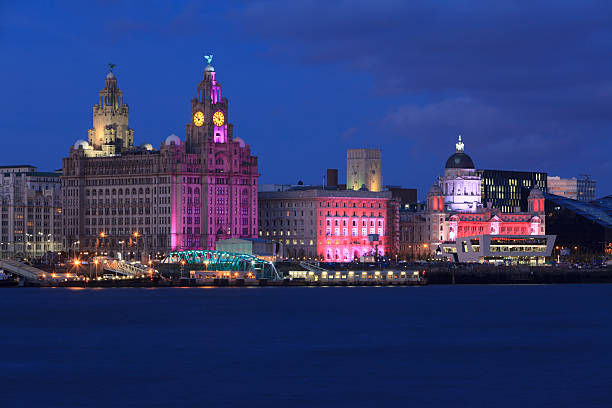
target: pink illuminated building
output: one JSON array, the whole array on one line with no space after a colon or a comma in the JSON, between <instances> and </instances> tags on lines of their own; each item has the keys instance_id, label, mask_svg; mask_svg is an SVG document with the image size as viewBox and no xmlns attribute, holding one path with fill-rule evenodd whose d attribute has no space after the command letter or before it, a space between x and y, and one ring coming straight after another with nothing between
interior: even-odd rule
<instances>
[{"instance_id":1,"label":"pink illuminated building","mask_svg":"<svg viewBox=\"0 0 612 408\"><path fill-rule=\"evenodd\" d=\"M332 262L349 262L366 255L389 255L397 253L398 245L398 202L393 199L390 191L377 192L346 190L329 190L318 187L301 187L284 191L259 192L259 237L282 243L287 256L292 259L317 260Z\"/></svg>"},{"instance_id":2,"label":"pink illuminated building","mask_svg":"<svg viewBox=\"0 0 612 408\"><path fill-rule=\"evenodd\" d=\"M229 121L228 100L223 97L221 84L217 81L214 68L209 64L204 71L202 80L197 87L197 97L192 99L190 105L190 121L186 126L186 138L185 142L175 135L168 136L157 151L149 142L136 147L133 143L133 131L128 124L129 108L123 101L123 93L117 86L117 79L112 71L107 74L105 86L100 93L100 103L94 106L94 128L90 130L88 140L79 140L70 149L69 157L63 159L62 194L64 244L66 248L136 257L152 254L160 255L170 250L185 249L214 249L216 240L231 238L255 238L257 234L257 158L251 155L250 148L242 139L233 136L233 126Z\"/></svg>"}]
</instances>

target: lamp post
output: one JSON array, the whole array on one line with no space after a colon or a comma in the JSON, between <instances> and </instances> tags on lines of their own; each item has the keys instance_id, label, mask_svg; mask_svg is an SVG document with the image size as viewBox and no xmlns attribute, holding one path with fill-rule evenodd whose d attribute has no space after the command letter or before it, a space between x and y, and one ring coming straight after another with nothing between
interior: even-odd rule
<instances>
[{"instance_id":1,"label":"lamp post","mask_svg":"<svg viewBox=\"0 0 612 408\"><path fill-rule=\"evenodd\" d=\"M106 234L103 230L102 232L100 232L101 243L102 251L101 249L102 255L104 252L105 244L105 240Z\"/></svg>"},{"instance_id":2,"label":"lamp post","mask_svg":"<svg viewBox=\"0 0 612 408\"><path fill-rule=\"evenodd\" d=\"M117 243L121 244L121 257L120 255L121 260L124 260L124 248L125 240L122 240Z\"/></svg>"},{"instance_id":3,"label":"lamp post","mask_svg":"<svg viewBox=\"0 0 612 408\"><path fill-rule=\"evenodd\" d=\"M134 239L136 248L135 252L137 256L138 253L138 238L140 235L138 231L135 231L133 234Z\"/></svg>"},{"instance_id":4,"label":"lamp post","mask_svg":"<svg viewBox=\"0 0 612 408\"><path fill-rule=\"evenodd\" d=\"M94 261L95 273L95 277L97 281L98 276L97 269L99 262L98 258L97 260L96 258Z\"/></svg>"},{"instance_id":5,"label":"lamp post","mask_svg":"<svg viewBox=\"0 0 612 408\"><path fill-rule=\"evenodd\" d=\"M182 262L181 260L180 275L181 280L183 278L183 274L185 262L184 259Z\"/></svg>"}]
</instances>

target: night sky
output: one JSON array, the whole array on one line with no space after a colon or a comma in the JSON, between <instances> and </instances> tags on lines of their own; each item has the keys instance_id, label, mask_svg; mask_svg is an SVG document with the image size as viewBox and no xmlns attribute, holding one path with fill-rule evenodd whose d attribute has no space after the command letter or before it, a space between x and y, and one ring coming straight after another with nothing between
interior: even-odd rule
<instances>
[{"instance_id":1,"label":"night sky","mask_svg":"<svg viewBox=\"0 0 612 408\"><path fill-rule=\"evenodd\" d=\"M202 57L210 52L229 107L229 120L234 123L234 135L243 138L259 158L260 183L321 183L325 168L339 168L341 180L345 180L346 148L373 147L382 149L384 183L419 188L420 200L453 152L457 134L463 135L467 151L478 168L537 171L568 177L591 173L597 181L597 197L612 193L612 137L612 4L608 1L400 1L221 1L125 2L108 0L64 2L0 1L0 29L2 92L0 111L3 156L0 164L35 164L42 170L58 169L76 139L87 139L93 104L97 102L110 62L115 63L118 83L130 108L130 125L135 131L135 143L159 145L171 132L185 138L185 125L190 119L189 100L194 97L206 63Z\"/></svg>"}]
</instances>

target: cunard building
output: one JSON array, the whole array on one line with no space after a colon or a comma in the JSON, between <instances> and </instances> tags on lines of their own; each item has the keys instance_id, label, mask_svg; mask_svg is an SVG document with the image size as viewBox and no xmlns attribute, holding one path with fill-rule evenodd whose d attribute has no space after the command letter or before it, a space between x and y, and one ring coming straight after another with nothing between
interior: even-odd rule
<instances>
[{"instance_id":1,"label":"cunard building","mask_svg":"<svg viewBox=\"0 0 612 408\"><path fill-rule=\"evenodd\" d=\"M209 64L204 70L203 79L197 86L197 97L190 101L190 121L186 126L186 141L172 134L156 149L150 144L134 145L134 131L129 128L129 109L117 84L117 79L112 71L106 76L105 87L100 91L99 102L93 106L93 128L88 131L88 140L79 140L70 149L68 157L63 159L62 194L64 244L67 249L104 253L142 258L148 254L157 255L176 249L213 249L217 240L231 238L254 238L257 234L257 158L251 155L249 146L242 139L233 136L233 126L229 121L228 100L222 96L222 88L216 77L215 69Z\"/></svg>"}]
</instances>

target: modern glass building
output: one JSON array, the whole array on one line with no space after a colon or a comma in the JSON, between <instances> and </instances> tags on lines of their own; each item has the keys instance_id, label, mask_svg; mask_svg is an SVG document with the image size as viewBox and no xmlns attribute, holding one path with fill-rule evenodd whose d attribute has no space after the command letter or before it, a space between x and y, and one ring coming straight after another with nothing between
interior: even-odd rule
<instances>
[{"instance_id":1,"label":"modern glass building","mask_svg":"<svg viewBox=\"0 0 612 408\"><path fill-rule=\"evenodd\" d=\"M578 253L587 254L601 255L605 252L608 256L612 255L612 195L607 196L587 203L579 200L575 200L551 194L545 194L545 201L547 232L557 235L557 245Z\"/></svg>"},{"instance_id":2,"label":"modern glass building","mask_svg":"<svg viewBox=\"0 0 612 408\"><path fill-rule=\"evenodd\" d=\"M482 180L481 188L482 202L486 207L490 202L492 207L500 210L505 213L520 212L524 212L528 210L528 197L532 188L536 187L546 194L547 190L547 173L542 172L509 171L501 170L481 169L476 171L480 176Z\"/></svg>"}]
</instances>

